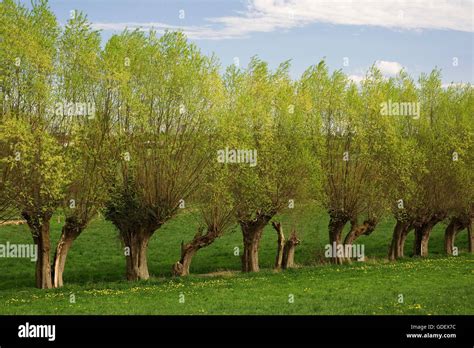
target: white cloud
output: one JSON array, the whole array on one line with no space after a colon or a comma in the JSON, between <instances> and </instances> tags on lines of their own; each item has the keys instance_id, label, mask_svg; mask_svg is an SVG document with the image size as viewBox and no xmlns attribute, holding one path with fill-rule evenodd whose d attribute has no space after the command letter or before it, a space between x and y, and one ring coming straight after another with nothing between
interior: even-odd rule
<instances>
[{"instance_id":1,"label":"white cloud","mask_svg":"<svg viewBox=\"0 0 474 348\"><path fill-rule=\"evenodd\" d=\"M384 79L386 79L397 75L403 67L399 62L393 61L377 60L374 65L378 69L379 69L382 74ZM359 84L364 81L367 77L363 69L358 69L347 76L349 80L353 81L354 83Z\"/></svg>"},{"instance_id":2,"label":"white cloud","mask_svg":"<svg viewBox=\"0 0 474 348\"><path fill-rule=\"evenodd\" d=\"M384 76L393 76L397 75L399 71L403 68L401 64L397 62L379 60L377 61L376 61L375 65L381 72Z\"/></svg>"},{"instance_id":3,"label":"white cloud","mask_svg":"<svg viewBox=\"0 0 474 348\"><path fill-rule=\"evenodd\" d=\"M152 28L158 31L182 29L190 38L199 39L216 39L241 38L256 32L271 32L277 30L285 30L314 23L328 23L340 25L374 26L395 29L414 30L429 29L452 30L474 32L474 26L472 18L473 0L386 0L382 1L372 0L248 0L246 9L231 16L206 18L207 25L201 27L195 26L181 27L160 23L97 23L93 25L96 29L113 30L120 30L139 27L146 31Z\"/></svg>"},{"instance_id":4,"label":"white cloud","mask_svg":"<svg viewBox=\"0 0 474 348\"><path fill-rule=\"evenodd\" d=\"M450 87L465 87L472 86L472 84L471 83L455 82L449 82L451 83L446 83L441 85L442 88L445 89L449 88Z\"/></svg>"},{"instance_id":5,"label":"white cloud","mask_svg":"<svg viewBox=\"0 0 474 348\"><path fill-rule=\"evenodd\" d=\"M357 84L360 84L365 78L366 77L362 75L358 75L352 74L354 75L350 75L349 74L348 79Z\"/></svg>"},{"instance_id":6,"label":"white cloud","mask_svg":"<svg viewBox=\"0 0 474 348\"><path fill-rule=\"evenodd\" d=\"M170 25L165 23L155 22L115 22L111 23L103 22L96 22L91 24L92 28L96 30L102 30L121 31L125 29L132 30L138 29L145 31L154 30L159 33L163 33L167 30L176 31L182 31L191 39L208 39L212 40L219 39L228 39L235 38L235 35L226 34L225 32L217 31L207 26L182 26Z\"/></svg>"}]
</instances>

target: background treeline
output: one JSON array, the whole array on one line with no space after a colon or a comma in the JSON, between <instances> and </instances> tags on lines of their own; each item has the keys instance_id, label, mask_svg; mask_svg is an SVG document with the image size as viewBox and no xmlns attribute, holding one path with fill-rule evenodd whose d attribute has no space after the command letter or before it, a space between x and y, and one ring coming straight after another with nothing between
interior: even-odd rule
<instances>
[{"instance_id":1,"label":"background treeline","mask_svg":"<svg viewBox=\"0 0 474 348\"><path fill-rule=\"evenodd\" d=\"M373 66L360 85L351 82L341 71L329 72L324 61L308 68L298 81L289 77L289 62L284 62L273 72L261 59L253 58L247 68L229 67L222 73L216 57L204 55L180 33L170 32L160 36L152 32L128 31L112 36L103 48L99 33L91 29L85 15L76 11L64 27L60 27L45 1L37 1L30 10L10 0L0 3L0 175L0 211L3 221L21 216L27 223L39 253L36 269L36 285L41 288L62 287L67 254L73 243L97 214L102 213L118 230L124 249L127 280L148 279L147 250L149 240L157 230L187 206L199 210L202 222L193 239L182 244L181 257L172 268L175 275L187 275L193 255L236 224L240 225L243 237L242 272L259 271L259 243L265 226L272 222L278 236L275 268L292 267L294 248L299 241L295 230L286 241L281 222L271 221L278 213L307 204L323 206L329 215L329 244L350 245L360 236L372 233L383 218L392 214L396 220L388 256L392 260L403 256L405 240L410 230L415 232L414 255L427 256L430 233L436 224L447 221L445 248L447 253L453 253L454 237L462 230L469 231L469 251L473 251L474 201L474 105L471 85L453 85L443 89L438 69L414 81L404 70L394 78L387 79ZM257 166L246 163L219 163L217 152L226 148L257 151ZM420 104L420 116L382 116L381 105L388 102ZM59 241L52 247L49 227L52 216L57 211L64 212L65 221ZM335 263L345 262L345 258L335 256L328 259ZM349 224L349 232L343 236L344 227Z\"/></svg>"}]
</instances>

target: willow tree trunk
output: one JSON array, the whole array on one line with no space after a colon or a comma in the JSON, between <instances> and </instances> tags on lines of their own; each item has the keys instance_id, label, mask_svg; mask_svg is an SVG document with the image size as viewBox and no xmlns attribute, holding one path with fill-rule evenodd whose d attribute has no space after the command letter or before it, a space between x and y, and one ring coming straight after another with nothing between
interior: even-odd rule
<instances>
[{"instance_id":1,"label":"willow tree trunk","mask_svg":"<svg viewBox=\"0 0 474 348\"><path fill-rule=\"evenodd\" d=\"M404 247L406 239L410 230L410 223L397 220L394 230L390 247L389 248L388 258L392 261L396 259L404 256Z\"/></svg>"},{"instance_id":2,"label":"willow tree trunk","mask_svg":"<svg viewBox=\"0 0 474 348\"><path fill-rule=\"evenodd\" d=\"M259 249L259 245L263 231L265 227L268 223L272 216L264 215L266 216L258 216L255 220L249 221L240 221L243 237L244 251L242 257L242 272L259 272L259 260L258 256Z\"/></svg>"},{"instance_id":3,"label":"willow tree trunk","mask_svg":"<svg viewBox=\"0 0 474 348\"><path fill-rule=\"evenodd\" d=\"M154 229L140 227L127 233L122 233L122 239L125 246L126 266L126 275L128 280L132 281L149 279L149 274L147 262L147 250L149 241L154 232Z\"/></svg>"},{"instance_id":4,"label":"willow tree trunk","mask_svg":"<svg viewBox=\"0 0 474 348\"><path fill-rule=\"evenodd\" d=\"M280 270L282 266L283 257L283 253L285 244L285 239L282 226L281 223L273 222L272 225L276 231L278 236L277 245L277 251L275 263L274 269Z\"/></svg>"},{"instance_id":5,"label":"willow tree trunk","mask_svg":"<svg viewBox=\"0 0 474 348\"><path fill-rule=\"evenodd\" d=\"M329 240L332 252L330 259L331 263L338 264L342 264L344 261L344 257L338 256L337 252L340 244L342 248L343 247L341 243L342 237L342 232L344 227L348 220L345 219L335 218L331 216L328 227L329 233Z\"/></svg>"},{"instance_id":6,"label":"willow tree trunk","mask_svg":"<svg viewBox=\"0 0 474 348\"><path fill-rule=\"evenodd\" d=\"M75 239L81 234L83 230L83 226L74 221L71 221L71 219L66 219L65 224L62 229L61 237L57 245L55 254L54 258L53 269L53 286L56 288L63 286L63 275L68 254L69 251Z\"/></svg>"},{"instance_id":7,"label":"willow tree trunk","mask_svg":"<svg viewBox=\"0 0 474 348\"><path fill-rule=\"evenodd\" d=\"M50 257L51 246L50 239L50 220L53 213L46 213L39 216L34 213L21 213L26 220L32 234L34 242L37 248L37 256L35 273L36 287L43 289L47 289L52 288L52 283Z\"/></svg>"},{"instance_id":8,"label":"willow tree trunk","mask_svg":"<svg viewBox=\"0 0 474 348\"><path fill-rule=\"evenodd\" d=\"M376 223L372 221L363 221L365 222L361 225L357 225L357 223L352 223L351 225L351 229L347 235L344 241L344 245L352 245L354 241L363 235L367 235L371 234L374 230L376 225Z\"/></svg>"},{"instance_id":9,"label":"willow tree trunk","mask_svg":"<svg viewBox=\"0 0 474 348\"><path fill-rule=\"evenodd\" d=\"M463 227L457 217L453 217L447 227L445 231L444 246L445 252L449 255L453 255L454 243L457 234Z\"/></svg>"},{"instance_id":10,"label":"willow tree trunk","mask_svg":"<svg viewBox=\"0 0 474 348\"><path fill-rule=\"evenodd\" d=\"M262 236L264 227L249 227L245 228L242 228L243 234L244 250L242 258L242 272L259 272L259 259L258 257L259 245L261 237Z\"/></svg>"},{"instance_id":11,"label":"willow tree trunk","mask_svg":"<svg viewBox=\"0 0 474 348\"><path fill-rule=\"evenodd\" d=\"M407 238L409 233L413 228L414 227L410 225L405 229L403 230L399 241L398 252L398 257L404 257L404 252L406 241Z\"/></svg>"},{"instance_id":12,"label":"willow tree trunk","mask_svg":"<svg viewBox=\"0 0 474 348\"><path fill-rule=\"evenodd\" d=\"M50 225L49 221L42 223L39 235L37 238L38 252L38 258L36 264L36 287L43 289L47 289L52 288L51 268L50 263L50 253L51 249L50 236Z\"/></svg>"},{"instance_id":13,"label":"willow tree trunk","mask_svg":"<svg viewBox=\"0 0 474 348\"><path fill-rule=\"evenodd\" d=\"M301 241L297 238L296 231L293 231L290 237L286 242L284 246L282 264L282 268L285 269L291 268L295 267L294 257L295 253L295 249L296 247L300 242Z\"/></svg>"},{"instance_id":14,"label":"willow tree trunk","mask_svg":"<svg viewBox=\"0 0 474 348\"><path fill-rule=\"evenodd\" d=\"M415 227L414 253L414 256L419 256L424 257L428 256L428 246L430 235L436 223L430 222Z\"/></svg>"},{"instance_id":15,"label":"willow tree trunk","mask_svg":"<svg viewBox=\"0 0 474 348\"><path fill-rule=\"evenodd\" d=\"M173 265L172 270L173 275L178 276L185 276L190 274L189 269L190 271L190 267L192 260L193 257L197 251L198 250L194 248L188 244L184 245L182 245L181 256L180 261L177 262Z\"/></svg>"},{"instance_id":16,"label":"willow tree trunk","mask_svg":"<svg viewBox=\"0 0 474 348\"><path fill-rule=\"evenodd\" d=\"M470 218L469 221L467 228L468 234L468 250L470 253L474 253L474 218Z\"/></svg>"},{"instance_id":17,"label":"willow tree trunk","mask_svg":"<svg viewBox=\"0 0 474 348\"><path fill-rule=\"evenodd\" d=\"M36 268L35 273L36 287L42 289L51 289L53 285L51 278L51 263L50 256L51 248L50 229L49 231L52 213L45 213L41 215L34 213L23 212L22 215L29 227L37 250Z\"/></svg>"},{"instance_id":18,"label":"willow tree trunk","mask_svg":"<svg viewBox=\"0 0 474 348\"><path fill-rule=\"evenodd\" d=\"M207 233L203 236L200 231L195 236L192 241L186 244L182 243L181 248L181 256L180 261L176 262L172 267L172 271L175 276L184 276L189 275L189 271L193 256L197 253L197 251L211 244L220 236L222 231L208 229Z\"/></svg>"}]
</instances>

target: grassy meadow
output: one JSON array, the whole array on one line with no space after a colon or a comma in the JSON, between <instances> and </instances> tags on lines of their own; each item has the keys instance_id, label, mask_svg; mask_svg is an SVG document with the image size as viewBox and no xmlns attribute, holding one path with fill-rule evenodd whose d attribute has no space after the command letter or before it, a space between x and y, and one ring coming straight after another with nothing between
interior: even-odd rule
<instances>
[{"instance_id":1,"label":"grassy meadow","mask_svg":"<svg viewBox=\"0 0 474 348\"><path fill-rule=\"evenodd\" d=\"M391 263L385 260L394 222L389 219L380 224L372 235L359 238L358 242L365 245L366 261L342 265L328 265L324 256L324 246L327 242L327 216L317 210L306 209L303 213L278 216L274 219L282 221L287 236L292 226L296 228L302 242L297 248L295 258L299 268L278 272L272 270L276 248L276 233L270 225L265 230L260 249L260 272L256 274L240 274L240 257L233 254L236 246L242 251L242 236L237 226L210 246L199 251L193 260L190 277L172 278L171 265L179 259L180 243L191 239L195 233L199 223L193 212L184 212L157 231L151 240L148 252L148 261L151 280L138 282L125 281L125 258L115 229L110 223L98 217L75 242L69 254L64 277L65 285L62 289L42 290L34 288L34 263L27 259L0 258L0 314L315 314L474 314L474 256L467 254L467 239L465 231L459 234L456 244L462 253L456 257L446 257L443 252L444 225L440 224L434 229L430 242L430 255L427 259L409 258ZM0 227L0 243L32 243L31 235L26 225ZM62 225L56 215L52 221L52 241L56 244ZM411 253L413 236L412 232L407 240L406 255ZM403 303L399 303L400 295L404 296Z\"/></svg>"}]
</instances>

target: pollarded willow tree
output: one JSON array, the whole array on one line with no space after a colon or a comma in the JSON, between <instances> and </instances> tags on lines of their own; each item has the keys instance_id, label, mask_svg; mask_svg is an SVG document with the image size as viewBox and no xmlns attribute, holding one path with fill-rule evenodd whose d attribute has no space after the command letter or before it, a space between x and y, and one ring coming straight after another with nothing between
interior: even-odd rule
<instances>
[{"instance_id":1,"label":"pollarded willow tree","mask_svg":"<svg viewBox=\"0 0 474 348\"><path fill-rule=\"evenodd\" d=\"M447 179L450 183L450 189L445 199L449 202L448 213L449 222L445 231L445 250L447 254L453 254L456 236L463 230L467 230L468 238L468 251L474 253L474 171L471 169L474 168L474 95L470 86L451 85L443 92L445 101L442 111L446 116L444 123L443 131L445 135L452 138L452 148L445 151L449 154L452 149L451 160L447 162L444 169Z\"/></svg>"},{"instance_id":2,"label":"pollarded willow tree","mask_svg":"<svg viewBox=\"0 0 474 348\"><path fill-rule=\"evenodd\" d=\"M394 126L396 134L395 141L395 146L397 150L393 152L391 160L392 179L390 184L387 188L390 197L392 213L396 221L394 228L388 256L389 260L394 260L404 256L404 250L405 242L409 232L413 230L412 217L414 213L412 209L418 196L418 185L426 169L423 154L419 150L416 137L417 132L416 129L418 118L411 115L392 115L391 119ZM414 80L405 73L401 73L393 80L388 93L388 97L391 102L398 103L418 103L418 93Z\"/></svg>"},{"instance_id":3,"label":"pollarded willow tree","mask_svg":"<svg viewBox=\"0 0 474 348\"><path fill-rule=\"evenodd\" d=\"M224 79L227 91L228 115L228 138L221 160L232 167L231 191L235 202L237 202L236 217L242 231L244 248L242 258L242 272L259 272L258 254L260 241L265 227L275 214L292 205L304 196L311 182L312 174L318 169L310 155L308 130L304 127L302 107L298 109L295 86L288 74L289 62L284 63L274 72L270 72L267 64L254 57L251 61L247 69L243 70L232 67L228 68Z\"/></svg>"},{"instance_id":4,"label":"pollarded willow tree","mask_svg":"<svg viewBox=\"0 0 474 348\"><path fill-rule=\"evenodd\" d=\"M419 80L420 86L419 94L421 111L416 127L417 132L416 137L419 150L423 154L426 170L417 186L418 192L413 223L415 235L413 253L417 256L427 256L429 239L434 226L446 218L451 203L447 199L450 188L450 180L445 169L452 159L453 145L453 135L445 133L445 120L451 116L442 112L443 94L439 71L433 71L429 76L422 75Z\"/></svg>"},{"instance_id":5,"label":"pollarded willow tree","mask_svg":"<svg viewBox=\"0 0 474 348\"><path fill-rule=\"evenodd\" d=\"M311 118L315 124L321 124L318 134L313 135L316 143L313 147L315 156L320 160L324 175L323 182L325 197L324 201L330 217L329 226L329 240L332 252L330 258L331 262L342 263L347 256L342 245L350 246L360 235L369 235L373 230L387 209L388 204L386 190L388 169L386 165L393 150L391 139L393 135L389 120L381 116L380 104L385 98L384 94L385 84L380 73L373 67L359 89L354 83L350 83L342 72L338 71L329 76L324 60L316 66L309 68L302 77L302 82L309 94L312 107ZM349 221L351 225L347 236L343 239L343 229Z\"/></svg>"},{"instance_id":6,"label":"pollarded willow tree","mask_svg":"<svg viewBox=\"0 0 474 348\"><path fill-rule=\"evenodd\" d=\"M111 170L112 161L115 157L111 145L110 121L104 103L106 96L102 87L100 39L99 33L92 30L86 18L82 13L75 11L73 16L66 25L62 34L59 39L58 79L55 96L57 100L53 111L58 119L56 125L59 133L63 134L64 139L65 155L70 158L71 172L71 179L65 193L63 209L65 216L65 220L56 249L53 266L53 286L58 287L63 286L63 274L68 253L74 241L84 230L91 220L103 206L107 198L108 184L112 181L112 177L115 173Z\"/></svg>"},{"instance_id":7,"label":"pollarded willow tree","mask_svg":"<svg viewBox=\"0 0 474 348\"><path fill-rule=\"evenodd\" d=\"M59 207L66 187L70 180L70 166L64 152L62 137L55 128L55 115L50 112L53 99L53 83L55 75L56 41L59 31L56 20L45 1L34 2L31 10L7 0L0 5L2 18L1 26L2 39L0 43L2 55L2 116L3 120L0 130L0 140L2 147L9 146L9 154L5 160L10 167L12 178L5 187L6 194L15 208L19 211L26 221L32 234L33 240L38 248L38 258L36 264L36 286L40 288L52 288L50 250L50 220L55 210ZM12 30L16 35L8 35Z\"/></svg>"},{"instance_id":8,"label":"pollarded willow tree","mask_svg":"<svg viewBox=\"0 0 474 348\"><path fill-rule=\"evenodd\" d=\"M213 138L209 130L219 96L216 89L220 82L218 67L214 59L202 55L195 45L189 44L182 33L167 33L159 38L153 32L146 36L139 30L112 37L105 48L104 61L108 84L108 105L114 125L111 131L121 151L121 155L106 212L106 216L118 229L125 248L127 279L133 280L149 278L146 254L149 240L157 229L178 213L179 208L185 206L187 198L202 184L204 168L214 155L210 150Z\"/></svg>"},{"instance_id":9,"label":"pollarded willow tree","mask_svg":"<svg viewBox=\"0 0 474 348\"><path fill-rule=\"evenodd\" d=\"M235 222L235 213L236 207L229 190L228 183L230 173L228 169L218 168L223 166L210 164L206 171L205 179L200 192L193 198L197 199L199 206L199 216L200 224L197 231L192 240L181 243L181 253L180 260L173 265L172 270L173 274L177 276L182 276L189 275L191 262L194 256L199 250L212 244L215 240L223 235Z\"/></svg>"},{"instance_id":10,"label":"pollarded willow tree","mask_svg":"<svg viewBox=\"0 0 474 348\"><path fill-rule=\"evenodd\" d=\"M398 151L398 145L396 129L393 125L393 120L383 112L383 106L390 100L389 91L392 80L385 80L379 70L372 66L361 85L360 92L360 104L350 102L351 108L355 108L354 112L349 114L352 121L357 129L354 134L355 154L356 179L354 184L357 188L348 195L356 195L357 203L360 207L360 213L351 218L349 231L344 240L344 245L351 245L360 235L370 235L381 220L390 210L390 194L393 181L398 179L394 176L394 167L398 165L393 161ZM351 161L350 152L347 150L348 160ZM363 221L361 225L359 218Z\"/></svg>"},{"instance_id":11,"label":"pollarded willow tree","mask_svg":"<svg viewBox=\"0 0 474 348\"><path fill-rule=\"evenodd\" d=\"M212 120L208 126L207 131L213 139L208 149L211 157L203 170L203 174L202 183L194 194L191 195L190 199L197 204L199 226L197 232L191 240L186 242L182 241L180 260L173 265L172 270L173 274L177 276L184 276L189 274L192 260L194 256L199 250L212 244L215 240L223 235L229 228L235 224L235 212L238 203L233 200L230 184L233 173L230 167L226 164L220 161L220 155L224 148L228 138L228 128L226 112L227 111L224 96L224 87L221 80L216 79L214 87L215 98L220 101L215 107Z\"/></svg>"},{"instance_id":12,"label":"pollarded willow tree","mask_svg":"<svg viewBox=\"0 0 474 348\"><path fill-rule=\"evenodd\" d=\"M404 141L400 153L411 159L406 162L406 181L397 187L398 196L395 211L397 221L389 253L389 259L395 259L404 256L404 246L407 235L413 229L415 233L413 256L428 256L428 244L433 228L448 217L464 212L468 214L472 195L468 168L469 158L468 150L472 143L471 122L471 116L461 110L455 105L459 102L451 96L452 92L444 90L441 86L440 72L435 70L429 75L422 75L419 80L420 86L415 92L419 103L420 111L417 117L409 117L404 120L399 129L401 137ZM413 94L413 88L410 83L401 87L399 92L402 97L408 93Z\"/></svg>"},{"instance_id":13,"label":"pollarded willow tree","mask_svg":"<svg viewBox=\"0 0 474 348\"><path fill-rule=\"evenodd\" d=\"M32 47L24 47L22 42L6 40L9 52L19 56L10 65L14 66L14 74L6 68L4 79L3 119L7 120L2 131L2 141L9 146L9 153L5 160L9 162L9 170L17 179L8 185L10 199L26 220L39 247L42 265L37 265L37 285L41 287L62 286L62 276L68 251L74 240L82 231L103 202L106 189L103 170L108 158L104 152L107 148L105 141L108 131L96 110L99 83L100 35L91 30L84 15L76 12L74 18L69 21L62 32L56 26L54 17L44 2L36 3L31 12L10 2L5 2L2 8L4 17L10 19L17 17L17 21L10 23L10 30L19 30L20 36ZM56 250L51 273L49 255L51 244L49 234L49 221L52 215L61 205L65 207L66 219Z\"/></svg>"}]
</instances>

